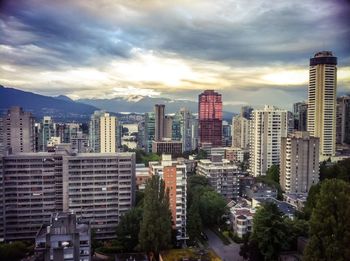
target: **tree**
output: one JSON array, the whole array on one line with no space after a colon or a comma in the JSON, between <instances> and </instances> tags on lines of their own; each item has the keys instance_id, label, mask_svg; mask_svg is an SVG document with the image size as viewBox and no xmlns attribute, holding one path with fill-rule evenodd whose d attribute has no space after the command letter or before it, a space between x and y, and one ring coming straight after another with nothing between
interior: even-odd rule
<instances>
[{"instance_id":1,"label":"tree","mask_svg":"<svg viewBox=\"0 0 350 261\"><path fill-rule=\"evenodd\" d=\"M193 203L189 209L188 212L187 228L188 234L190 238L192 241L196 239L200 234L202 230L202 222L201 217L199 211L199 203L198 199L195 199Z\"/></svg>"},{"instance_id":2,"label":"tree","mask_svg":"<svg viewBox=\"0 0 350 261\"><path fill-rule=\"evenodd\" d=\"M200 149L202 150L199 150L199 151L196 158L197 160L206 159L207 159L208 155L208 153L204 150Z\"/></svg>"},{"instance_id":3,"label":"tree","mask_svg":"<svg viewBox=\"0 0 350 261\"><path fill-rule=\"evenodd\" d=\"M257 241L253 239L250 239L250 235L248 234L244 236L243 240L243 244L241 245L239 254L246 260L253 261L260 261L264 259L264 258L259 249Z\"/></svg>"},{"instance_id":4,"label":"tree","mask_svg":"<svg viewBox=\"0 0 350 261\"><path fill-rule=\"evenodd\" d=\"M308 193L307 200L303 211L307 220L309 220L311 216L313 210L316 206L317 201L317 197L320 192L321 184L319 183L315 185L312 185Z\"/></svg>"},{"instance_id":5,"label":"tree","mask_svg":"<svg viewBox=\"0 0 350 261\"><path fill-rule=\"evenodd\" d=\"M7 244L3 244L5 243L0 244L0 260L19 260L25 257L25 256L28 251L26 244L20 241L18 241L16 242L11 243Z\"/></svg>"},{"instance_id":6,"label":"tree","mask_svg":"<svg viewBox=\"0 0 350 261\"><path fill-rule=\"evenodd\" d=\"M133 251L137 245L139 241L138 235L139 235L140 228L140 224L142 220L142 216L143 212L141 208L131 208L133 209L129 210L126 214L122 216L116 230L117 239L120 243L120 244L125 251Z\"/></svg>"},{"instance_id":7,"label":"tree","mask_svg":"<svg viewBox=\"0 0 350 261\"><path fill-rule=\"evenodd\" d=\"M221 218L225 213L226 209L226 202L224 198L219 194L216 192L212 190L208 190L199 196L199 209L203 224L207 225L208 226L218 225Z\"/></svg>"},{"instance_id":8,"label":"tree","mask_svg":"<svg viewBox=\"0 0 350 261\"><path fill-rule=\"evenodd\" d=\"M267 179L268 179L277 183L279 183L279 166L275 165L273 165L266 171L266 175Z\"/></svg>"},{"instance_id":9,"label":"tree","mask_svg":"<svg viewBox=\"0 0 350 261\"><path fill-rule=\"evenodd\" d=\"M281 213L278 208L275 204L270 202L262 204L260 208L256 212L253 219L253 231L251 239L257 242L259 250L266 260L277 260L280 252L283 249L287 249L287 230Z\"/></svg>"},{"instance_id":10,"label":"tree","mask_svg":"<svg viewBox=\"0 0 350 261\"><path fill-rule=\"evenodd\" d=\"M152 178L147 181L145 189L143 213L143 219L140 227L139 238L140 246L142 250L158 255L160 251L168 248L171 242L172 224L171 213L169 207L169 192L165 190L165 182L156 175L153 175Z\"/></svg>"},{"instance_id":11,"label":"tree","mask_svg":"<svg viewBox=\"0 0 350 261\"><path fill-rule=\"evenodd\" d=\"M316 207L313 209L310 221L310 235L308 243L304 252L304 260L308 261L319 260L349 260L350 252L350 202L350 185L341 180L333 179L329 179L322 182L319 194L316 198Z\"/></svg>"}]
</instances>

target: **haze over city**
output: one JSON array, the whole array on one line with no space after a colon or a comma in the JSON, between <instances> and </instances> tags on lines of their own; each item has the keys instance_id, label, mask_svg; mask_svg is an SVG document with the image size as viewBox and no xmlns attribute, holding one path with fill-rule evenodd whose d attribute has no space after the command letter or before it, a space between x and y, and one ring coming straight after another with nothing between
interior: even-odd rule
<instances>
[{"instance_id":1,"label":"haze over city","mask_svg":"<svg viewBox=\"0 0 350 261\"><path fill-rule=\"evenodd\" d=\"M196 101L202 89L216 89L222 93L225 111L238 111L240 106L247 104L260 107L264 104L271 104L290 109L293 102L307 99L308 71L309 60L318 50L331 50L338 58L338 93L348 93L350 89L350 23L349 18L350 8L346 1L311 0L307 1L258 1L166 1L56 1L29 0L25 1L2 1L0 15L0 82L5 86L52 96L63 94L75 99L84 98L106 98L138 96L164 97Z\"/></svg>"}]
</instances>

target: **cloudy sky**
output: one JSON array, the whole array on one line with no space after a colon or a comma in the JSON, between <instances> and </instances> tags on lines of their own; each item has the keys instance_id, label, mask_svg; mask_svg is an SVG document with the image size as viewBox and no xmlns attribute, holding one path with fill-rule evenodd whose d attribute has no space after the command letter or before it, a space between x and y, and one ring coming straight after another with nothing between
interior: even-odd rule
<instances>
[{"instance_id":1,"label":"cloudy sky","mask_svg":"<svg viewBox=\"0 0 350 261\"><path fill-rule=\"evenodd\" d=\"M195 100L203 89L215 89L222 93L226 110L236 110L240 105L249 104L256 106L272 104L288 109L293 102L307 99L308 66L309 58L319 50L331 50L338 58L338 93L350 92L350 5L348 1L334 0L276 0L272 1L254 0L154 0L23 0L0 1L0 84L47 95L64 94L72 98L102 98L125 97L135 95Z\"/></svg>"}]
</instances>

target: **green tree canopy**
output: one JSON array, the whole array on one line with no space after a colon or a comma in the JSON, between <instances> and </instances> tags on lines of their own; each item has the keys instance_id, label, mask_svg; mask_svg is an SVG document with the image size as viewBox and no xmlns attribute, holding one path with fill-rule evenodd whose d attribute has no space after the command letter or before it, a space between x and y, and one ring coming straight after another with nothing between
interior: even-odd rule
<instances>
[{"instance_id":1,"label":"green tree canopy","mask_svg":"<svg viewBox=\"0 0 350 261\"><path fill-rule=\"evenodd\" d=\"M169 207L169 193L165 189L165 182L156 175L153 175L152 178L147 181L145 189L143 212L143 219L141 223L139 235L140 248L145 251L154 253L157 256L161 250L167 249L170 246L172 229L172 219Z\"/></svg>"},{"instance_id":2,"label":"green tree canopy","mask_svg":"<svg viewBox=\"0 0 350 261\"><path fill-rule=\"evenodd\" d=\"M313 209L310 221L310 237L304 253L304 260L308 261L325 260L349 260L350 254L350 185L341 180L334 179L330 179L322 182L319 194L316 198L316 207Z\"/></svg>"},{"instance_id":3,"label":"green tree canopy","mask_svg":"<svg viewBox=\"0 0 350 261\"><path fill-rule=\"evenodd\" d=\"M223 196L212 190L208 190L199 196L199 212L202 218L203 225L204 224L208 226L211 226L219 224L219 222L223 214L225 214L226 208L226 202Z\"/></svg>"},{"instance_id":4,"label":"green tree canopy","mask_svg":"<svg viewBox=\"0 0 350 261\"><path fill-rule=\"evenodd\" d=\"M142 220L143 212L142 208L132 208L132 209L128 211L125 215L122 216L116 230L117 240L118 240L125 251L133 251L138 244L139 240L138 236L139 234L140 228L140 224Z\"/></svg>"},{"instance_id":5,"label":"green tree canopy","mask_svg":"<svg viewBox=\"0 0 350 261\"><path fill-rule=\"evenodd\" d=\"M266 171L266 175L267 179L271 180L277 183L279 183L279 166L275 165L273 165Z\"/></svg>"},{"instance_id":6,"label":"green tree canopy","mask_svg":"<svg viewBox=\"0 0 350 261\"><path fill-rule=\"evenodd\" d=\"M278 259L279 254L282 249L287 249L287 229L283 219L282 214L278 209L278 208L275 204L270 202L271 203L265 203L261 205L256 212L253 219L253 227L252 240L255 240L261 253L265 259L270 261Z\"/></svg>"}]
</instances>

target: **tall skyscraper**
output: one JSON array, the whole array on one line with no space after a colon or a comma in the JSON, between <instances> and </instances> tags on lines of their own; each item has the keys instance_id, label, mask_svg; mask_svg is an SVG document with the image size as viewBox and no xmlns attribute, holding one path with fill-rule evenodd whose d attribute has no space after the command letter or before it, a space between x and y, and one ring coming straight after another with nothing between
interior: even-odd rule
<instances>
[{"instance_id":1,"label":"tall skyscraper","mask_svg":"<svg viewBox=\"0 0 350 261\"><path fill-rule=\"evenodd\" d=\"M47 147L49 140L53 137L55 137L56 131L55 124L53 120L50 116L44 116L42 121L41 123L38 141L39 143L39 147L40 151L47 151Z\"/></svg>"},{"instance_id":2,"label":"tall skyscraper","mask_svg":"<svg viewBox=\"0 0 350 261\"><path fill-rule=\"evenodd\" d=\"M252 116L252 112L254 109L250 106L242 106L241 109L241 116L249 120L250 120Z\"/></svg>"},{"instance_id":3,"label":"tall skyscraper","mask_svg":"<svg viewBox=\"0 0 350 261\"><path fill-rule=\"evenodd\" d=\"M344 97L339 97L337 100L337 105L336 126L336 143L340 145L344 145L346 144L350 145L350 96L342 96Z\"/></svg>"},{"instance_id":4,"label":"tall skyscraper","mask_svg":"<svg viewBox=\"0 0 350 261\"><path fill-rule=\"evenodd\" d=\"M161 104L156 104L154 108L155 120L155 139L156 141L160 141L164 138L165 124L165 105Z\"/></svg>"},{"instance_id":5,"label":"tall skyscraper","mask_svg":"<svg viewBox=\"0 0 350 261\"><path fill-rule=\"evenodd\" d=\"M288 112L277 108L273 106L265 105L265 108L261 110L254 110L252 114L250 147L250 173L255 176L265 175L268 168L274 165L279 165L280 161L281 137L286 137L288 132Z\"/></svg>"},{"instance_id":6,"label":"tall skyscraper","mask_svg":"<svg viewBox=\"0 0 350 261\"><path fill-rule=\"evenodd\" d=\"M103 111L95 111L91 118L89 128L89 135L90 145L93 152L108 153L113 153L117 151L117 146L118 124L116 116L110 116L110 114Z\"/></svg>"},{"instance_id":7,"label":"tall skyscraper","mask_svg":"<svg viewBox=\"0 0 350 261\"><path fill-rule=\"evenodd\" d=\"M0 118L0 154L5 152L9 150L11 153L26 152L35 152L35 137L34 118L30 112L24 112L22 108L18 107L13 107L8 110L8 114Z\"/></svg>"},{"instance_id":8,"label":"tall skyscraper","mask_svg":"<svg viewBox=\"0 0 350 261\"><path fill-rule=\"evenodd\" d=\"M308 132L300 132L298 131L288 135L288 137L282 137L281 143L280 174L280 182L282 190L288 193L307 193L312 185L318 183L319 177L319 138L310 136Z\"/></svg>"},{"instance_id":9,"label":"tall skyscraper","mask_svg":"<svg viewBox=\"0 0 350 261\"><path fill-rule=\"evenodd\" d=\"M232 120L232 147L246 149L248 149L250 140L250 123L251 121L244 117L240 115L241 116L234 116Z\"/></svg>"},{"instance_id":10,"label":"tall skyscraper","mask_svg":"<svg viewBox=\"0 0 350 261\"><path fill-rule=\"evenodd\" d=\"M306 131L307 129L307 116L308 104L305 102L298 102L294 104L293 103L294 122L294 130L301 131Z\"/></svg>"},{"instance_id":11,"label":"tall skyscraper","mask_svg":"<svg viewBox=\"0 0 350 261\"><path fill-rule=\"evenodd\" d=\"M337 57L333 56L332 52L328 51L323 51L315 54L313 58L310 59L309 80L308 101L308 117L307 122L308 124L307 129L310 133L311 136L318 137L320 138L320 153L323 158L327 158L335 155L336 131L336 98L337 76Z\"/></svg>"},{"instance_id":12,"label":"tall skyscraper","mask_svg":"<svg viewBox=\"0 0 350 261\"><path fill-rule=\"evenodd\" d=\"M203 143L211 143L213 147L217 147L222 146L222 96L218 93L213 90L207 90L202 93L199 96L198 112L199 116L199 133L200 145Z\"/></svg>"}]
</instances>

